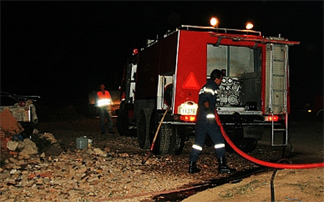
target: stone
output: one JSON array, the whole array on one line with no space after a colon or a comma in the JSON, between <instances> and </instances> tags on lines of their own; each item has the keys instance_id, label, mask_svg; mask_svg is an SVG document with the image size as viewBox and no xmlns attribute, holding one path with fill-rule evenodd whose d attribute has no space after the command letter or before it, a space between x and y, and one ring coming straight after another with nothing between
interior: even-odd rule
<instances>
[{"instance_id":1,"label":"stone","mask_svg":"<svg viewBox=\"0 0 324 202\"><path fill-rule=\"evenodd\" d=\"M19 143L16 141L9 140L7 143L7 148L12 151L15 151L17 148Z\"/></svg>"},{"instance_id":2,"label":"stone","mask_svg":"<svg viewBox=\"0 0 324 202\"><path fill-rule=\"evenodd\" d=\"M24 149L18 154L27 158L31 155L36 154L38 154L38 149L35 143L30 140L31 139L25 138L27 139L24 139L25 144Z\"/></svg>"},{"instance_id":3,"label":"stone","mask_svg":"<svg viewBox=\"0 0 324 202\"><path fill-rule=\"evenodd\" d=\"M50 145L49 147L45 149L45 154L48 156L59 156L63 151L64 150L59 147L55 145Z\"/></svg>"}]
</instances>

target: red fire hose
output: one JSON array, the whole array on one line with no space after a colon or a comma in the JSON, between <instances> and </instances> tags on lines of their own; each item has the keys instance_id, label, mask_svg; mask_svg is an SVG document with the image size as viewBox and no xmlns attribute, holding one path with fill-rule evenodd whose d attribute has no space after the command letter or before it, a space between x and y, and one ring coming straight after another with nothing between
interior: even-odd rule
<instances>
[{"instance_id":1,"label":"red fire hose","mask_svg":"<svg viewBox=\"0 0 324 202\"><path fill-rule=\"evenodd\" d=\"M320 167L324 167L324 162L320 163L300 164L289 164L273 163L260 160L253 157L245 153L238 148L230 139L227 135L223 127L217 112L216 111L216 116L215 118L218 125L220 126L221 132L223 136L227 143L231 146L233 150L246 159L255 163L263 166L281 169L307 169Z\"/></svg>"}]
</instances>

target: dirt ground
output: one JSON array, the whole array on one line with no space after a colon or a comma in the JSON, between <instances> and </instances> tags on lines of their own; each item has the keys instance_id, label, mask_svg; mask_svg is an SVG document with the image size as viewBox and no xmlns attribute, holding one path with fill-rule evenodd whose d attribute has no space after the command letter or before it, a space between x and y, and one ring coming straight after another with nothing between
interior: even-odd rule
<instances>
[{"instance_id":1,"label":"dirt ground","mask_svg":"<svg viewBox=\"0 0 324 202\"><path fill-rule=\"evenodd\" d=\"M324 170L323 166L318 168L306 169L282 169L252 176L244 179L238 183L230 183L201 192L184 200L184 202L205 201L211 202L222 201L234 202L239 201L249 201L253 202L270 201L296 201L303 202L307 201L316 202L320 202L324 201ZM319 163L324 162L324 158L323 127L323 123L317 122L310 119L306 121L293 121L290 126L291 131L289 144L286 149L286 159L293 163L305 164L310 163ZM265 133L264 137L259 143L264 145L269 144L270 134ZM273 179L272 184L272 188L271 185L271 179ZM279 149L273 148L274 151Z\"/></svg>"},{"instance_id":2,"label":"dirt ground","mask_svg":"<svg viewBox=\"0 0 324 202\"><path fill-rule=\"evenodd\" d=\"M141 162L148 151L138 148L136 137L119 136L116 129L114 135L100 136L99 122L98 118L79 118L72 120L41 121L37 128L41 132L52 133L55 137L64 151L59 157L52 157L56 159L45 163L50 166L37 169L43 169L54 168L48 184L34 184L23 189L24 196L13 198L9 194L22 193L22 187L5 184L0 184L2 199L7 194L8 201L27 201L31 199L45 201L50 196L57 201L141 201L145 202L156 201L152 198L158 195L183 189L215 179L227 178L227 174L217 175L217 162L212 148L205 146L197 164L202 169L200 173L188 174L188 159L193 139L191 138L186 142L184 150L181 155L152 155L143 166ZM278 170L274 178L274 193L275 201L324 201L324 167L314 169L284 170ZM182 201L271 201L270 179L274 171L271 171L246 178L239 182L226 184L200 192L188 197ZM286 150L286 157L293 163L314 163L323 162L323 123L308 121L295 121L291 127L293 132L290 143ZM253 157L267 161L274 161L280 159L282 154L282 148L274 148L269 145L269 134L266 133L255 150L249 154ZM86 178L77 180L78 189L69 181L66 173L55 173L58 163L62 164L73 168L77 166L88 166L98 172L90 175ZM99 148L107 152L107 157L88 155L87 151L75 150L76 137L86 136L93 140L92 148ZM235 153L227 153L227 157L230 167L235 168L239 171L260 167ZM59 178L63 185L56 184L54 188L51 183ZM37 195L33 195L31 189L38 189ZM24 171L28 175L36 170ZM304 142L306 134L310 142ZM28 178L28 183L34 180ZM158 201L164 201L162 196ZM77 161L80 157L84 161ZM63 181L62 174L67 181ZM93 161L98 161L91 165ZM20 174L20 178L25 176ZM61 198L62 194L66 198Z\"/></svg>"},{"instance_id":3,"label":"dirt ground","mask_svg":"<svg viewBox=\"0 0 324 202\"><path fill-rule=\"evenodd\" d=\"M302 169L296 170L286 169L277 171L273 183L273 196L271 193L271 179L274 172L272 172L256 175L242 180L241 182L233 184L229 183L224 185L201 192L182 201L186 202L207 201L209 202L224 201L234 202L239 201L256 201L260 202L265 201L281 201L320 202L324 201L324 168L316 168L314 169Z\"/></svg>"},{"instance_id":4,"label":"dirt ground","mask_svg":"<svg viewBox=\"0 0 324 202\"><path fill-rule=\"evenodd\" d=\"M324 201L324 168L316 168L314 169L285 169L276 171L273 182L274 187L271 194L271 178L274 171L269 172L252 176L245 179L238 183L228 184L206 190L182 200L185 201L270 201L272 196L277 201ZM319 122L309 121L294 121L290 126L292 132L289 145L285 150L287 158L293 163L313 163L324 162L323 157L323 124ZM182 181L189 183L200 182L212 178L209 172L213 172L213 164L206 164L206 158L211 155L208 150L204 149L206 153L202 153L201 161L197 163L202 168L202 172L197 174L191 175L184 173L183 177L196 177L200 180L194 181ZM257 151L261 154L262 152L266 153L270 152L272 156L262 156L259 158L279 159L283 149L279 148L269 147L269 142L270 134L266 132L259 144ZM87 135L87 130L92 131L94 130L99 132L99 127L96 129L97 120L92 120L92 124L90 128L87 121L71 123L66 125L60 125L60 130L69 130L71 126L77 126L74 131L76 135L80 135L77 130L83 127L83 133ZM120 152L128 151L144 153L141 149L134 151L134 147L126 148L120 148L121 145L115 144L116 148L108 142L105 143L110 146L112 150L120 150ZM57 131L56 125L51 123L41 125L42 130ZM186 158L190 149L190 143L185 144L189 149L185 149L181 158ZM230 159L237 161L236 158L242 158L235 154L228 154ZM71 140L66 142L70 142L70 146L73 146L74 138L72 135ZM167 173L170 177L170 183L172 183L174 178L171 177L172 173ZM179 172L187 172L187 167ZM307 135L309 142L304 139L305 135ZM141 200L138 198L133 198L134 201ZM231 166L238 167L234 162ZM151 158L162 158L154 156ZM179 157L174 157L175 161ZM83 126L82 123L87 123Z\"/></svg>"}]
</instances>

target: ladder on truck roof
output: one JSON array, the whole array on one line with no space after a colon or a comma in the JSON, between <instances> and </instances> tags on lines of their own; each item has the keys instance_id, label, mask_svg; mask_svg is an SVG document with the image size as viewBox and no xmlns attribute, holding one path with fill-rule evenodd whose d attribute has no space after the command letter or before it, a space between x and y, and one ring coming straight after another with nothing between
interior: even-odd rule
<instances>
[{"instance_id":1,"label":"ladder on truck roof","mask_svg":"<svg viewBox=\"0 0 324 202\"><path fill-rule=\"evenodd\" d=\"M272 43L268 44L270 49L270 70L269 68L270 73L269 77L270 87L269 103L270 113L272 117L271 126L271 146L287 146L288 142L288 96L288 45ZM283 128L281 124L279 126L274 123L274 114L282 114L282 112L285 116ZM277 134L282 134L282 143L277 143L275 142Z\"/></svg>"}]
</instances>

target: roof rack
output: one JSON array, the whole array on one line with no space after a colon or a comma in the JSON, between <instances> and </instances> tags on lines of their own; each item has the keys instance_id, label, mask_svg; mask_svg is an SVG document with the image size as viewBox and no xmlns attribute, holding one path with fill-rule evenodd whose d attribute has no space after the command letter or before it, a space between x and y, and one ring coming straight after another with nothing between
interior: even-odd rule
<instances>
[{"instance_id":1,"label":"roof rack","mask_svg":"<svg viewBox=\"0 0 324 202\"><path fill-rule=\"evenodd\" d=\"M245 29L243 30L238 29L224 28L220 28L209 26L201 26L185 25L182 25L176 29L179 30L186 30L209 31L207 30L220 33L231 33L236 34L241 33L261 36L261 32L260 31L250 30Z\"/></svg>"}]
</instances>

